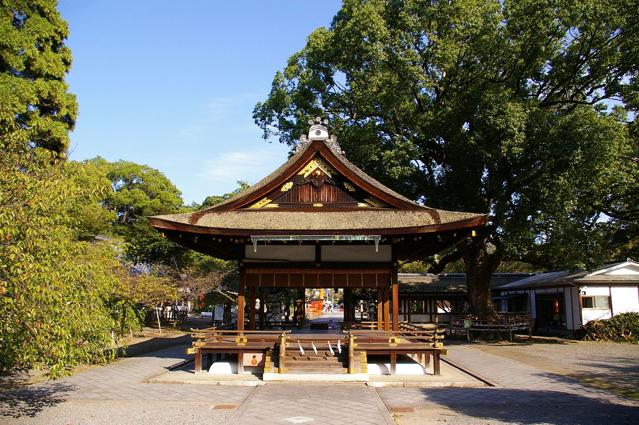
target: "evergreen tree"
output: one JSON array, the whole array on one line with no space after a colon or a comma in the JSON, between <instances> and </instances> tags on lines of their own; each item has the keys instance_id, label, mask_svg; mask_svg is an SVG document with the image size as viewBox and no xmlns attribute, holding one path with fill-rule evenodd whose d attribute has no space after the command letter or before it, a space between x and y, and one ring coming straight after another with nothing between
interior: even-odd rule
<instances>
[{"instance_id":1,"label":"evergreen tree","mask_svg":"<svg viewBox=\"0 0 639 425\"><path fill-rule=\"evenodd\" d=\"M42 147L55 152L60 156L66 155L69 139L68 132L73 129L77 114L77 104L75 96L69 93L64 79L71 66L71 51L63 44L68 35L67 25L56 9L57 0L1 0L0 5L0 110L4 119L3 128L25 133L24 141L32 147ZM1 138L6 133L0 133Z\"/></svg>"}]
</instances>

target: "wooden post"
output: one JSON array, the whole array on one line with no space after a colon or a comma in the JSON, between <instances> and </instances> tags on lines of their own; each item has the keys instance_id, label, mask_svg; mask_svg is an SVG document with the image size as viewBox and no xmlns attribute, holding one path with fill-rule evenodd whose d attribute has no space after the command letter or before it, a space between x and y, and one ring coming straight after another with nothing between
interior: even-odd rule
<instances>
[{"instance_id":1,"label":"wooden post","mask_svg":"<svg viewBox=\"0 0 639 425\"><path fill-rule=\"evenodd\" d=\"M394 269L392 275L392 312L393 320L392 318L393 326L393 331L399 331L399 288L397 276L397 271L398 270Z\"/></svg>"},{"instance_id":2,"label":"wooden post","mask_svg":"<svg viewBox=\"0 0 639 425\"><path fill-rule=\"evenodd\" d=\"M383 300L383 310L384 316L383 320L384 324L384 330L386 331L390 331L390 289L389 287L385 287L383 291L384 291Z\"/></svg>"},{"instance_id":3,"label":"wooden post","mask_svg":"<svg viewBox=\"0 0 639 425\"><path fill-rule=\"evenodd\" d=\"M397 355L396 351L392 350L390 352L390 364L391 368L390 373L391 375L395 375L396 371L397 357Z\"/></svg>"},{"instance_id":4,"label":"wooden post","mask_svg":"<svg viewBox=\"0 0 639 425\"><path fill-rule=\"evenodd\" d=\"M433 358L433 365L434 375L440 375L440 354L438 350L436 350L432 352Z\"/></svg>"},{"instance_id":5,"label":"wooden post","mask_svg":"<svg viewBox=\"0 0 639 425\"><path fill-rule=\"evenodd\" d=\"M344 288L344 321L347 322L351 322L353 321L351 315L351 289L349 288Z\"/></svg>"},{"instance_id":6,"label":"wooden post","mask_svg":"<svg viewBox=\"0 0 639 425\"><path fill-rule=\"evenodd\" d=\"M256 300L256 289L253 287L249 287L249 314L249 330L256 330L256 310L255 306Z\"/></svg>"},{"instance_id":7,"label":"wooden post","mask_svg":"<svg viewBox=\"0 0 639 425\"><path fill-rule=\"evenodd\" d=\"M238 350L237 363L237 369L238 375L240 375L244 373L243 358L244 351L242 350Z\"/></svg>"},{"instance_id":8,"label":"wooden post","mask_svg":"<svg viewBox=\"0 0 639 425\"><path fill-rule=\"evenodd\" d=\"M297 292L297 298L301 300L299 305L298 308L298 316L296 319L296 325L301 328L304 324L305 320L305 289L303 288L299 288Z\"/></svg>"},{"instance_id":9,"label":"wooden post","mask_svg":"<svg viewBox=\"0 0 639 425\"><path fill-rule=\"evenodd\" d=\"M286 373L285 365L286 347L286 341L287 337L285 332L284 332L280 335L279 340L279 373Z\"/></svg>"},{"instance_id":10,"label":"wooden post","mask_svg":"<svg viewBox=\"0 0 639 425\"><path fill-rule=\"evenodd\" d=\"M260 331L265 329L266 321L266 305L267 291L265 288L261 288L259 297L260 299L259 322Z\"/></svg>"},{"instance_id":11,"label":"wooden post","mask_svg":"<svg viewBox=\"0 0 639 425\"><path fill-rule=\"evenodd\" d=\"M376 313L377 317L377 329L382 331L383 327L383 288L378 288L377 293L377 309Z\"/></svg>"},{"instance_id":12,"label":"wooden post","mask_svg":"<svg viewBox=\"0 0 639 425\"><path fill-rule=\"evenodd\" d=\"M195 372L199 374L202 370L202 353L200 348L196 348L195 351Z\"/></svg>"},{"instance_id":13,"label":"wooden post","mask_svg":"<svg viewBox=\"0 0 639 425\"><path fill-rule=\"evenodd\" d=\"M355 338L353 334L349 332L348 358L348 373L351 374L357 373L355 371L354 361L355 359L355 350L354 352L355 344Z\"/></svg>"},{"instance_id":14,"label":"wooden post","mask_svg":"<svg viewBox=\"0 0 639 425\"><path fill-rule=\"evenodd\" d=\"M244 293L245 289L244 287L245 283L245 272L244 268L240 268L239 275L239 289L237 307L237 331L244 331L244 321L245 299Z\"/></svg>"}]
</instances>

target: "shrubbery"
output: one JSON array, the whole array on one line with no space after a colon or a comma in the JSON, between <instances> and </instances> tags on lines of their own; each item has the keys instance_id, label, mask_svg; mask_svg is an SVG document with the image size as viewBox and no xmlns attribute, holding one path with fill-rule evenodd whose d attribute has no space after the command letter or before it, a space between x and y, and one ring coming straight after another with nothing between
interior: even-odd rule
<instances>
[{"instance_id":1,"label":"shrubbery","mask_svg":"<svg viewBox=\"0 0 639 425\"><path fill-rule=\"evenodd\" d=\"M577 331L577 335L580 339L598 341L636 342L639 342L639 313L632 312L630 313L623 313L616 315L609 319L601 320L594 320L589 322Z\"/></svg>"}]
</instances>

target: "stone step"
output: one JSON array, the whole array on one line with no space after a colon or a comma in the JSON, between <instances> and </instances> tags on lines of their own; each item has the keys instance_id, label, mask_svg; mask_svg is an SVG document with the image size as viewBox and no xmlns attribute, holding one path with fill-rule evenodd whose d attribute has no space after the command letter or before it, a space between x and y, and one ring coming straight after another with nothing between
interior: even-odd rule
<instances>
[{"instance_id":1,"label":"stone step","mask_svg":"<svg viewBox=\"0 0 639 425\"><path fill-rule=\"evenodd\" d=\"M296 360L313 362L316 361L342 361L344 360L340 357L324 356L308 356L292 355L288 355L284 357L287 359L292 359Z\"/></svg>"},{"instance_id":2,"label":"stone step","mask_svg":"<svg viewBox=\"0 0 639 425\"><path fill-rule=\"evenodd\" d=\"M343 362L338 360L324 361L314 361L294 359L285 359L285 364L290 365L307 365L311 367L321 367L342 366Z\"/></svg>"},{"instance_id":3,"label":"stone step","mask_svg":"<svg viewBox=\"0 0 639 425\"><path fill-rule=\"evenodd\" d=\"M297 367L286 367L286 373L303 373L320 374L324 373L337 374L344 375L348 373L348 369L342 367L338 369L312 368L304 367L305 368Z\"/></svg>"}]
</instances>

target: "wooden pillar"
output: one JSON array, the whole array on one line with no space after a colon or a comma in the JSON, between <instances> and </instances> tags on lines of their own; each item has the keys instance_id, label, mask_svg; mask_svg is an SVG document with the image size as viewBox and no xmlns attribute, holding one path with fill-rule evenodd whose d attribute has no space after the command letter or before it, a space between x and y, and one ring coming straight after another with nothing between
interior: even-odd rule
<instances>
[{"instance_id":1,"label":"wooden pillar","mask_svg":"<svg viewBox=\"0 0 639 425\"><path fill-rule=\"evenodd\" d=\"M259 320L259 324L260 330L264 330L265 329L266 321L266 305L267 291L265 288L261 288L260 291L259 295L260 301Z\"/></svg>"},{"instance_id":2,"label":"wooden pillar","mask_svg":"<svg viewBox=\"0 0 639 425\"><path fill-rule=\"evenodd\" d=\"M244 284L245 286L245 272L244 268L240 268L239 275L239 290L237 304L237 331L244 331L244 321L245 299L245 294L244 296L245 289Z\"/></svg>"},{"instance_id":3,"label":"wooden pillar","mask_svg":"<svg viewBox=\"0 0 639 425\"><path fill-rule=\"evenodd\" d=\"M406 306L405 306L407 314L407 320L410 324L411 320L411 312L412 300L409 298L405 300L405 302ZM409 296L410 298L410 295Z\"/></svg>"},{"instance_id":4,"label":"wooden pillar","mask_svg":"<svg viewBox=\"0 0 639 425\"><path fill-rule=\"evenodd\" d=\"M393 331L399 331L399 289L397 271L398 270L394 269L392 275L392 315Z\"/></svg>"},{"instance_id":5,"label":"wooden pillar","mask_svg":"<svg viewBox=\"0 0 639 425\"><path fill-rule=\"evenodd\" d=\"M256 310L255 306L256 302L256 288L252 287L248 287L249 295L248 299L249 305L248 304L249 310L249 330L256 330Z\"/></svg>"},{"instance_id":6,"label":"wooden pillar","mask_svg":"<svg viewBox=\"0 0 639 425\"><path fill-rule=\"evenodd\" d=\"M237 371L238 375L240 375L244 373L244 369L243 360L244 351L242 350L238 350L237 361Z\"/></svg>"},{"instance_id":7,"label":"wooden pillar","mask_svg":"<svg viewBox=\"0 0 639 425\"><path fill-rule=\"evenodd\" d=\"M347 322L352 322L353 320L351 313L352 313L351 306L351 297L352 293L350 288L344 288L344 321Z\"/></svg>"},{"instance_id":8,"label":"wooden pillar","mask_svg":"<svg viewBox=\"0 0 639 425\"><path fill-rule=\"evenodd\" d=\"M195 372L199 374L202 370L202 353L200 349L201 348L196 348L195 351Z\"/></svg>"},{"instance_id":9,"label":"wooden pillar","mask_svg":"<svg viewBox=\"0 0 639 425\"><path fill-rule=\"evenodd\" d=\"M377 329L382 331L383 327L383 288L378 288L377 291L377 308L376 312L377 320Z\"/></svg>"},{"instance_id":10,"label":"wooden pillar","mask_svg":"<svg viewBox=\"0 0 639 425\"><path fill-rule=\"evenodd\" d=\"M390 331L390 289L388 286L383 289L383 313L384 331Z\"/></svg>"},{"instance_id":11,"label":"wooden pillar","mask_svg":"<svg viewBox=\"0 0 639 425\"><path fill-rule=\"evenodd\" d=\"M299 327L303 326L305 319L305 289L300 287L297 291L296 303L297 309L297 314L295 318L296 325Z\"/></svg>"}]
</instances>

